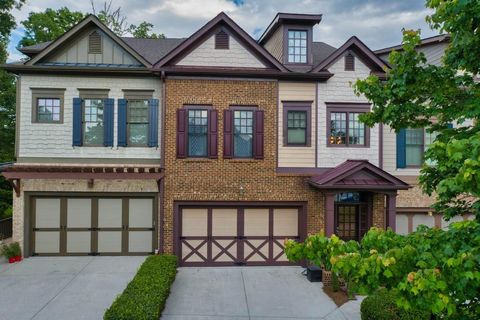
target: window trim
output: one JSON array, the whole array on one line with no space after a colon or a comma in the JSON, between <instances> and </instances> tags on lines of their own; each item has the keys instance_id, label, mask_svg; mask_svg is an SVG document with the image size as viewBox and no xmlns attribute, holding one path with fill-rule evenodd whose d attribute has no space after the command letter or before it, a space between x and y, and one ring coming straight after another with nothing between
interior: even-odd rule
<instances>
[{"instance_id":1,"label":"window trim","mask_svg":"<svg viewBox=\"0 0 480 320\"><path fill-rule=\"evenodd\" d=\"M425 161L424 153L425 149L426 128L421 128L423 129L422 140L422 144L417 146L420 148L420 145L422 151L421 156L422 160L420 165L408 165L406 160L407 146L407 142L405 139L405 168L400 168L403 169L421 169ZM413 129L421 129L419 128L407 128L404 130ZM406 136L406 131L405 134Z\"/></svg>"},{"instance_id":2,"label":"window trim","mask_svg":"<svg viewBox=\"0 0 480 320\"><path fill-rule=\"evenodd\" d=\"M256 123L255 122L255 112L259 110L258 106L252 105L232 105L228 108L232 111L232 146L232 159L250 159L255 160L254 155L255 132ZM234 116L235 111L250 111L253 113L252 118L252 156L248 157L240 157L235 155L235 142L234 144L235 138L235 114Z\"/></svg>"},{"instance_id":3,"label":"window trim","mask_svg":"<svg viewBox=\"0 0 480 320\"><path fill-rule=\"evenodd\" d=\"M312 50L313 36L312 27L303 25L295 25L284 25L283 44L283 59L285 65L302 66L307 66L312 65ZM307 58L305 63L301 62L288 62L288 31L303 31L307 32L306 44L307 44Z\"/></svg>"},{"instance_id":4,"label":"window trim","mask_svg":"<svg viewBox=\"0 0 480 320\"><path fill-rule=\"evenodd\" d=\"M121 89L124 93L124 98L127 104L126 127L126 147L136 148L137 147L145 148L148 147L148 128L147 131L147 142L144 144L128 144L130 134L129 123L129 100L148 100L149 102L147 106L147 113L148 121L147 123L150 127L150 123L149 112L150 102L153 98L153 94L154 90L153 89L149 90L125 89Z\"/></svg>"},{"instance_id":5,"label":"window trim","mask_svg":"<svg viewBox=\"0 0 480 320\"><path fill-rule=\"evenodd\" d=\"M82 116L81 123L82 121L82 147L105 147L103 143L99 144L85 144L85 117L85 100L90 99L102 99L104 100L109 98L108 95L109 90L99 89L78 89L79 91L82 104L81 106L82 110L81 116ZM105 109L105 101L103 106ZM105 123L105 120L102 121ZM105 141L105 135L104 138Z\"/></svg>"},{"instance_id":6,"label":"window trim","mask_svg":"<svg viewBox=\"0 0 480 320\"><path fill-rule=\"evenodd\" d=\"M127 147L140 147L144 148L148 147L148 129L150 125L149 111L149 107L150 103L149 102L151 99L136 97L137 98L126 99L127 101L127 117L126 125L127 143ZM146 143L142 144L137 143L133 144L129 144L130 130L129 122L130 108L129 101L131 101L132 100L146 100L148 101L147 106L147 139Z\"/></svg>"},{"instance_id":7,"label":"window trim","mask_svg":"<svg viewBox=\"0 0 480 320\"><path fill-rule=\"evenodd\" d=\"M311 141L312 127L311 125L312 121L312 117L311 112L313 101L282 101L283 107L283 121L282 126L283 126L282 130L283 134L283 147L311 147ZM306 140L305 144L288 143L288 111L304 111L307 113L306 126Z\"/></svg>"},{"instance_id":8,"label":"window trim","mask_svg":"<svg viewBox=\"0 0 480 320\"><path fill-rule=\"evenodd\" d=\"M212 110L214 108L210 105L184 105L183 107L186 111L186 116L185 114L186 119L185 124L186 150L186 159L190 158L193 159L209 159L209 154L208 135L210 127L209 126L209 113L208 111ZM189 130L188 115L188 111L192 111L190 110L196 110L207 111L207 147L207 151L205 156L191 156L189 153Z\"/></svg>"},{"instance_id":9,"label":"window trim","mask_svg":"<svg viewBox=\"0 0 480 320\"><path fill-rule=\"evenodd\" d=\"M365 113L370 111L370 103L326 103L327 107L326 124L326 146L333 148L370 148L370 128L365 125L365 142L363 145L353 144L352 145L348 143L349 125L349 113ZM347 113L346 122L346 144L330 144L331 118L331 112L342 112Z\"/></svg>"},{"instance_id":10,"label":"window trim","mask_svg":"<svg viewBox=\"0 0 480 320\"><path fill-rule=\"evenodd\" d=\"M30 88L32 93L32 104L31 123L40 124L64 124L64 96L66 89L64 88ZM48 121L44 121L38 120L38 99L60 99L60 111L59 120Z\"/></svg>"}]
</instances>

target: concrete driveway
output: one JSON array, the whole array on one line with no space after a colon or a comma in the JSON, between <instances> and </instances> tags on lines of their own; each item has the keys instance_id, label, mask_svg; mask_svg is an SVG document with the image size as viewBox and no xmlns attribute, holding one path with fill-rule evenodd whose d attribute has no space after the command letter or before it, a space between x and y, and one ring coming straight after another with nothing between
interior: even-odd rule
<instances>
[{"instance_id":1,"label":"concrete driveway","mask_svg":"<svg viewBox=\"0 0 480 320\"><path fill-rule=\"evenodd\" d=\"M102 319L105 309L109 307L117 295L121 293L146 257L33 257L12 265L6 264L5 261L0 262L0 320L15 319L19 320L26 319Z\"/></svg>"},{"instance_id":2,"label":"concrete driveway","mask_svg":"<svg viewBox=\"0 0 480 320\"><path fill-rule=\"evenodd\" d=\"M165 309L162 314L162 320L200 320L213 319L217 320L272 319L326 319L331 320L360 319L359 310L359 301L349 302L339 309L331 299L323 292L321 283L310 283L301 273L303 269L299 267L240 267L208 268L182 268L180 267Z\"/></svg>"}]
</instances>

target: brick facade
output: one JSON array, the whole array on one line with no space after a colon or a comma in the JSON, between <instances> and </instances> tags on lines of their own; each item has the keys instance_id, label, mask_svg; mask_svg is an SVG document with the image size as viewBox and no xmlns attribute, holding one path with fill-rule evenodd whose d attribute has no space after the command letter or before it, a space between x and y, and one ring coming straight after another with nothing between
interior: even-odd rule
<instances>
[{"instance_id":1,"label":"brick facade","mask_svg":"<svg viewBox=\"0 0 480 320\"><path fill-rule=\"evenodd\" d=\"M165 252L173 252L173 201L190 201L194 200L215 201L308 201L308 232L317 232L323 229L324 211L324 200L321 194L307 184L307 177L287 176L276 175L276 157L277 81L215 80L196 80L166 79L166 102L165 163L164 234ZM208 104L218 110L218 159L176 159L176 110L188 104ZM223 111L233 105L256 105L265 112L264 160L255 160L223 159Z\"/></svg>"}]
</instances>

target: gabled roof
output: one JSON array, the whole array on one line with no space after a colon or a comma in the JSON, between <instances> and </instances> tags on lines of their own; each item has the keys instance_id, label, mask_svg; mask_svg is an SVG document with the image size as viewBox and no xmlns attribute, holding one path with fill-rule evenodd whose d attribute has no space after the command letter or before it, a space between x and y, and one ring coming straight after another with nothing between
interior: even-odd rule
<instances>
[{"instance_id":1,"label":"gabled roof","mask_svg":"<svg viewBox=\"0 0 480 320\"><path fill-rule=\"evenodd\" d=\"M447 42L451 39L449 34L442 34L440 35L434 36L421 39L420 42L419 47L440 43ZM392 46L380 49L375 50L374 53L378 55L389 53L394 50L398 51L403 49L402 45L395 45L397 46Z\"/></svg>"},{"instance_id":2,"label":"gabled roof","mask_svg":"<svg viewBox=\"0 0 480 320\"><path fill-rule=\"evenodd\" d=\"M102 23L95 15L89 15L61 36L55 40L49 43L33 58L24 64L31 66L33 65L52 52L64 43L69 39L80 32L86 27L93 24L100 29L111 38L122 48L125 50L146 67L150 67L152 65L148 61L137 52L130 47L123 39L118 36Z\"/></svg>"},{"instance_id":3,"label":"gabled roof","mask_svg":"<svg viewBox=\"0 0 480 320\"><path fill-rule=\"evenodd\" d=\"M362 60L365 63L374 71L380 72L384 72L388 65L382 60L360 40L355 36L353 36L345 42L342 46L332 53L324 60L312 69L310 72L315 72L324 71L328 69L332 64L336 62L338 58L344 55L346 51L351 50L355 52Z\"/></svg>"},{"instance_id":4,"label":"gabled roof","mask_svg":"<svg viewBox=\"0 0 480 320\"><path fill-rule=\"evenodd\" d=\"M360 190L378 189L385 190L391 190L408 189L410 186L406 183L390 174L378 167L365 160L348 160L322 174L310 178L309 183L313 186L320 189L337 189Z\"/></svg>"},{"instance_id":5,"label":"gabled roof","mask_svg":"<svg viewBox=\"0 0 480 320\"><path fill-rule=\"evenodd\" d=\"M279 12L270 23L261 36L258 41L260 44L264 44L273 34L279 26L285 23L295 24L310 25L314 25L320 23L322 19L322 14L309 14L287 13L281 13Z\"/></svg>"},{"instance_id":6,"label":"gabled roof","mask_svg":"<svg viewBox=\"0 0 480 320\"><path fill-rule=\"evenodd\" d=\"M197 31L162 58L154 65L155 70L165 66L170 62L177 60L187 54L189 50L199 45L217 26L222 24L228 28L237 36L244 46L245 46L258 58L274 69L281 71L288 71L288 69L284 66L265 49L257 43L254 39L223 12L222 12Z\"/></svg>"}]
</instances>

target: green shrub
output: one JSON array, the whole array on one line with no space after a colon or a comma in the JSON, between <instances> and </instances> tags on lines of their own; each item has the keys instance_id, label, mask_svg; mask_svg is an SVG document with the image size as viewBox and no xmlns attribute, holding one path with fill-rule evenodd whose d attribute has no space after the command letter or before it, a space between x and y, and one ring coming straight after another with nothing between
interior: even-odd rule
<instances>
[{"instance_id":1,"label":"green shrub","mask_svg":"<svg viewBox=\"0 0 480 320\"><path fill-rule=\"evenodd\" d=\"M107 309L104 315L104 319L112 320L133 319L159 319L170 292L170 288L176 276L177 258L171 255L157 255L148 257L142 265L133 279L127 286L123 293L117 297L109 309Z\"/></svg>"},{"instance_id":2,"label":"green shrub","mask_svg":"<svg viewBox=\"0 0 480 320\"><path fill-rule=\"evenodd\" d=\"M21 250L20 246L18 242L14 242L10 244L3 244L0 250L0 256L4 256L8 259L12 257L22 256L21 255Z\"/></svg>"},{"instance_id":3,"label":"green shrub","mask_svg":"<svg viewBox=\"0 0 480 320\"><path fill-rule=\"evenodd\" d=\"M363 300L361 304L361 319L364 320L430 320L430 314L424 311L411 310L407 311L400 308L396 304L397 296L391 291L384 289L380 289Z\"/></svg>"}]
</instances>

